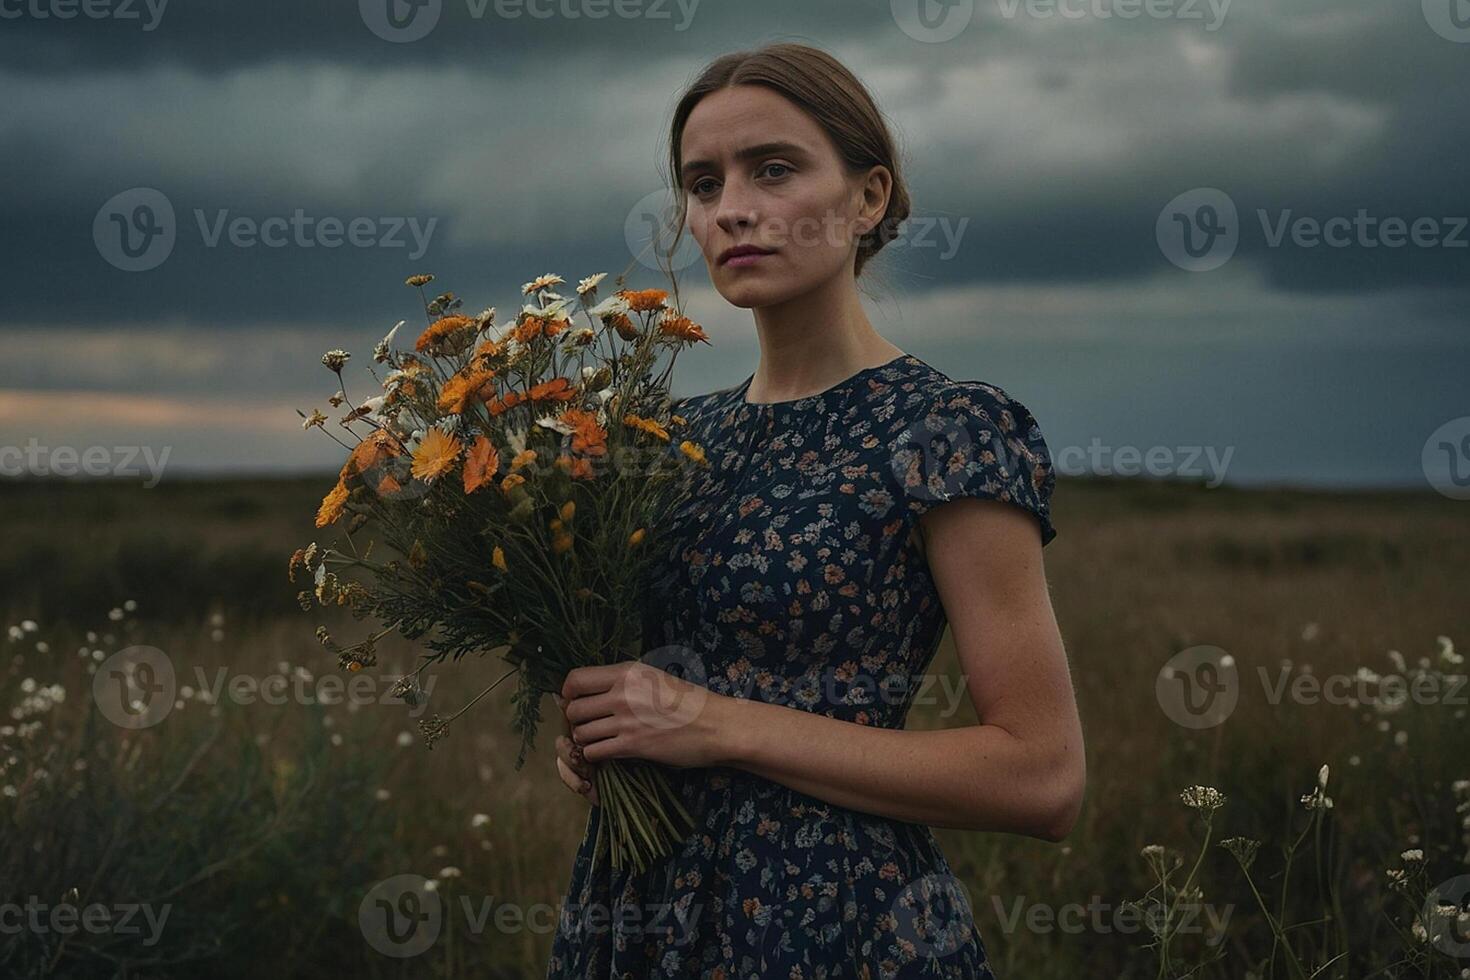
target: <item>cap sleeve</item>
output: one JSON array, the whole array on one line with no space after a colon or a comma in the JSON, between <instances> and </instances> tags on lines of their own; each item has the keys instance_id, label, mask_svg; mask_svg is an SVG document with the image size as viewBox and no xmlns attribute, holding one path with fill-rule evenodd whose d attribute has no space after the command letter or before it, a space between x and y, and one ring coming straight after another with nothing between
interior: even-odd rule
<instances>
[{"instance_id":1,"label":"cap sleeve","mask_svg":"<svg viewBox=\"0 0 1470 980\"><path fill-rule=\"evenodd\" d=\"M922 403L907 427L901 430L892 447L895 473L901 484L905 508L917 516L946 501L965 496L1011 503L1031 513L1038 522L1043 547L1057 535L1051 521L1050 504L1055 478L1051 457L1037 422L1027 408L997 387L980 381L948 381L931 397Z\"/></svg>"}]
</instances>

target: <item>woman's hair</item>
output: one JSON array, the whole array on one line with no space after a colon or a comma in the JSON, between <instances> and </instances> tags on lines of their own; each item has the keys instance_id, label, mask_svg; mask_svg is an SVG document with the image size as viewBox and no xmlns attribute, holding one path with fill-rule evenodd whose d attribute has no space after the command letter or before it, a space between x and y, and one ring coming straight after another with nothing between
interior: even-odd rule
<instances>
[{"instance_id":1,"label":"woman's hair","mask_svg":"<svg viewBox=\"0 0 1470 980\"><path fill-rule=\"evenodd\" d=\"M675 228L683 229L687 203L680 182L682 136L689 117L697 103L710 93L738 85L762 85L780 94L809 114L827 132L851 174L863 173L876 164L886 167L893 176L888 208L879 223L861 237L855 259L854 275L860 275L866 262L897 234L898 227L910 214L910 197L900 168L895 143L883 117L867 88L840 62L822 50L797 43L775 43L756 50L729 53L713 61L683 93L673 114L669 148L670 180L679 204Z\"/></svg>"}]
</instances>

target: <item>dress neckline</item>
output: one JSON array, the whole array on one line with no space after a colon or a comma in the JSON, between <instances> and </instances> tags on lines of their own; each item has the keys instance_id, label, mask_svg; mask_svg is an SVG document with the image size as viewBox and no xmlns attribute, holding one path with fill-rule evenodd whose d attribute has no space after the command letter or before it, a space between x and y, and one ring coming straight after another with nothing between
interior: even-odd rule
<instances>
[{"instance_id":1,"label":"dress neckline","mask_svg":"<svg viewBox=\"0 0 1470 980\"><path fill-rule=\"evenodd\" d=\"M821 391L797 398L770 402L751 402L744 398L754 377L754 372L740 385L735 394L736 406L752 410L775 410L794 406L833 394L855 383L866 376L883 369L895 366L914 357L911 353L904 352L883 363L864 368Z\"/></svg>"}]
</instances>

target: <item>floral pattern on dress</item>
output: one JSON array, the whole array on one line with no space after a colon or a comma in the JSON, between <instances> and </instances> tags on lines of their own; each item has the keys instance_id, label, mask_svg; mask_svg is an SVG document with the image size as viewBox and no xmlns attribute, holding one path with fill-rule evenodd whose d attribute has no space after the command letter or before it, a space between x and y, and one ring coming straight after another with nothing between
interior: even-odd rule
<instances>
[{"instance_id":1,"label":"floral pattern on dress","mask_svg":"<svg viewBox=\"0 0 1470 980\"><path fill-rule=\"evenodd\" d=\"M690 467L650 581L644 621L646 659L722 695L758 699L855 723L900 730L919 695L947 621L916 532L922 513L963 495L1011 503L1034 515L1042 545L1056 537L1049 513L1054 476L1049 453L1033 415L999 388L980 381L954 381L914 355L906 353L807 398L765 404L744 401L752 376L739 386L679 400L675 410L688 421L684 435L703 446L708 467ZM546 977L571 980L694 977L704 980L903 980L920 977L994 980L966 888L954 875L930 828L838 806L738 768L712 767L668 771L697 828L675 853L641 873L591 862L601 808L591 808L557 926Z\"/></svg>"}]
</instances>

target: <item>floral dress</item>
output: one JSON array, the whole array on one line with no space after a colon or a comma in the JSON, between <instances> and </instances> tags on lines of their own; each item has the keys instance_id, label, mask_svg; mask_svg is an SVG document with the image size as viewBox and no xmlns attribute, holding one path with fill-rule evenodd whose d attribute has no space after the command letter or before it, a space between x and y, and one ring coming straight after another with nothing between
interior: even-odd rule
<instances>
[{"instance_id":1,"label":"floral dress","mask_svg":"<svg viewBox=\"0 0 1470 980\"><path fill-rule=\"evenodd\" d=\"M652 577L644 629L649 660L677 663L677 673L722 695L763 700L859 724L901 729L915 696L934 697L922 682L947 622L916 533L919 515L949 498L971 496L1009 502L1034 515L1043 546L1054 537L1049 510L1054 477L1046 445L1031 413L994 385L952 380L914 355L904 354L809 397L774 403L746 403L748 384L679 400L675 408L688 425L672 432L702 445L709 466L691 468ZM832 978L993 978L965 888L953 874L929 827L844 808L736 768L668 769L672 782L697 827L671 855L642 872L591 863L601 809L593 806L558 919L547 976L569 980L692 977L713 980L828 980Z\"/></svg>"}]
</instances>

